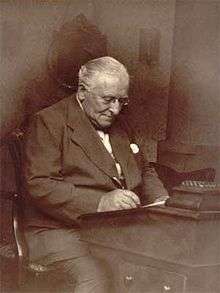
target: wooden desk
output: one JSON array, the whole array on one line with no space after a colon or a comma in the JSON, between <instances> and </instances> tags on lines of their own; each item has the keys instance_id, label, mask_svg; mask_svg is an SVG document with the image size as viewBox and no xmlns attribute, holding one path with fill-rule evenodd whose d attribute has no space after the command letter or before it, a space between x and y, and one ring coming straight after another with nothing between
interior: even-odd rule
<instances>
[{"instance_id":1,"label":"wooden desk","mask_svg":"<svg viewBox=\"0 0 220 293\"><path fill-rule=\"evenodd\" d=\"M186 292L201 293L220 292L220 212L202 212L166 207L150 207L152 208L135 209L127 211L121 211L101 213L86 215L82 217L82 240L89 243L93 254L106 260L110 266L113 274L115 293L168 292L175 292L179 293Z\"/></svg>"}]
</instances>

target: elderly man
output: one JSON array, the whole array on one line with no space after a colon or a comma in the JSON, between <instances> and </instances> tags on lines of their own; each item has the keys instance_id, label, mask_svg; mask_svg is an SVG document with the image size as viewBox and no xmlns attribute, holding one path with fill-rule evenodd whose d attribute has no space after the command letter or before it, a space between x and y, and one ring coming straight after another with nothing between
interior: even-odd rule
<instances>
[{"instance_id":1,"label":"elderly man","mask_svg":"<svg viewBox=\"0 0 220 293\"><path fill-rule=\"evenodd\" d=\"M31 260L47 266L53 270L62 271L74 282L74 292L109 292L108 274L102 263L90 255L87 245L80 241L80 225L77 217L86 213L135 208L143 202L152 202L167 197L167 193L155 172L150 168L140 147L130 139L119 114L123 107L128 104L128 96L129 78L126 68L114 58L108 57L103 57L89 61L79 70L79 84L77 93L41 111L34 116L27 134L25 151L26 157L25 173L27 192L27 198L25 211L26 227L26 234Z\"/></svg>"}]
</instances>

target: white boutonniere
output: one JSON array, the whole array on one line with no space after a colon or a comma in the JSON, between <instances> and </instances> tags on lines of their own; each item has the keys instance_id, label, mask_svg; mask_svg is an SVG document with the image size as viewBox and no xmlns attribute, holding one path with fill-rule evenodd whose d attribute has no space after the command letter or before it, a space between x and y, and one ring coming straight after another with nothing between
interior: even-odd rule
<instances>
[{"instance_id":1,"label":"white boutonniere","mask_svg":"<svg viewBox=\"0 0 220 293\"><path fill-rule=\"evenodd\" d=\"M133 143L131 143L130 146L131 149L134 154L137 154L139 151L139 146L137 144Z\"/></svg>"}]
</instances>

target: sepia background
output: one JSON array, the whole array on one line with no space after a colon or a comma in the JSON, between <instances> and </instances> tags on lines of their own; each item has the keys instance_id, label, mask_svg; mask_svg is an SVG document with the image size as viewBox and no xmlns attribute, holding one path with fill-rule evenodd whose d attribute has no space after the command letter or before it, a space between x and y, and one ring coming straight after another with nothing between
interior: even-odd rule
<instances>
[{"instance_id":1,"label":"sepia background","mask_svg":"<svg viewBox=\"0 0 220 293\"><path fill-rule=\"evenodd\" d=\"M211 167L216 169L216 181L220 182L220 1L215 0L45 0L0 0L0 74L0 119L1 131L0 135L1 163L0 188L1 192L15 192L14 171L11 158L6 145L8 135L26 121L30 115L52 104L75 91L77 84L77 72L82 64L92 58L109 55L114 57L126 65L131 77L130 97L131 102L126 113L126 118L134 128L141 139L148 141L149 161L155 161L180 171L188 171ZM6 226L7 219L0 217L1 226ZM1 207L1 211L8 209L6 201Z\"/></svg>"}]
</instances>

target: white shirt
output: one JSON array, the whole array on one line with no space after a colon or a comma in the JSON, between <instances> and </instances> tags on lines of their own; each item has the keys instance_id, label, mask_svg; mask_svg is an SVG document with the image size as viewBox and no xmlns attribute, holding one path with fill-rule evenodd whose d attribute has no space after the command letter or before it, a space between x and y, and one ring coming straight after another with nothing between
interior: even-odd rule
<instances>
[{"instance_id":1,"label":"white shirt","mask_svg":"<svg viewBox=\"0 0 220 293\"><path fill-rule=\"evenodd\" d=\"M120 179L122 176L122 170L120 165L116 160L112 151L112 148L109 137L109 134L105 133L102 131L101 130L97 130L97 132L99 136L101 139L101 140L105 147L112 157L114 159L117 170L119 177Z\"/></svg>"}]
</instances>

